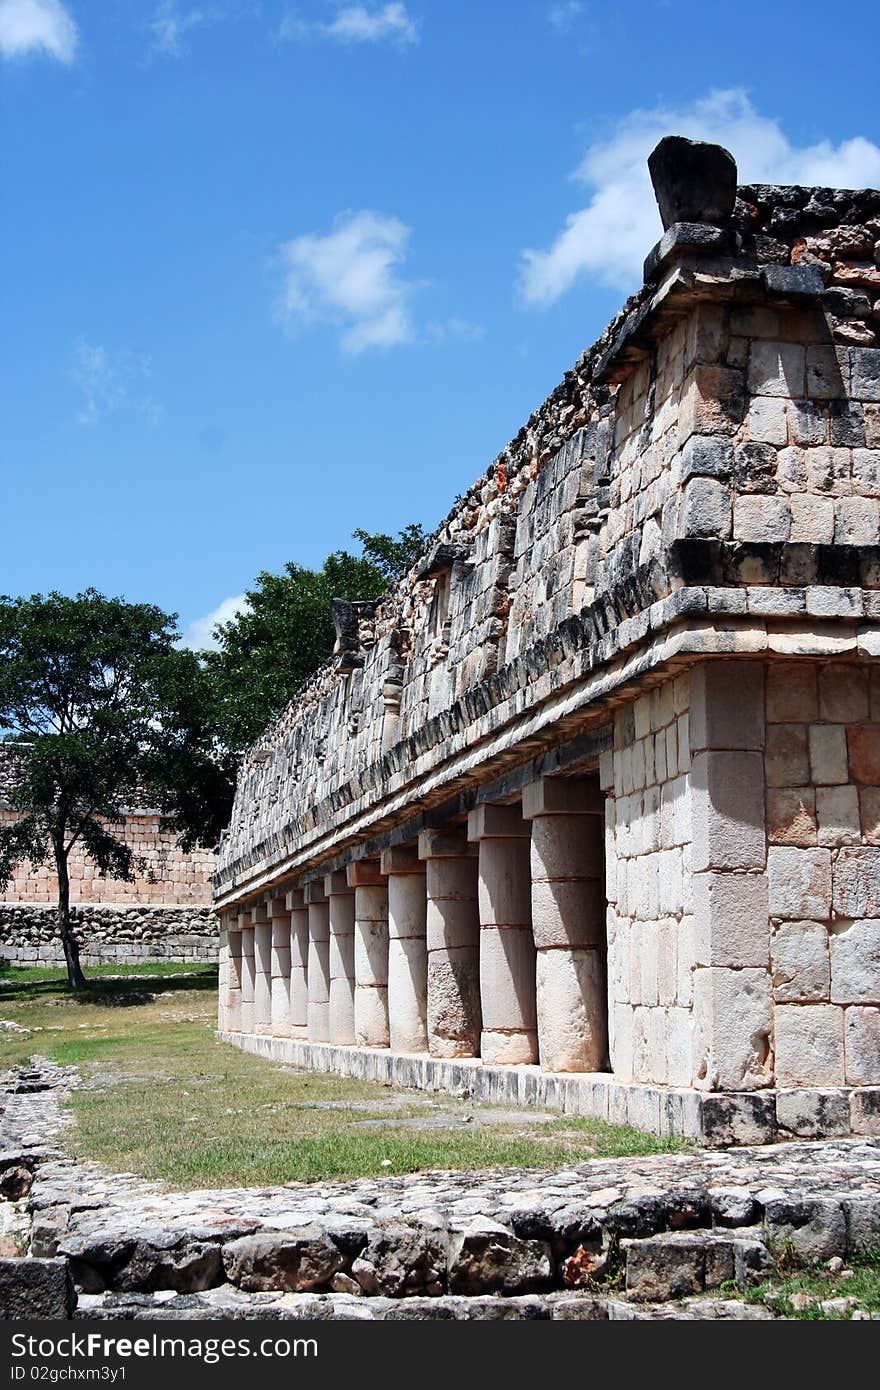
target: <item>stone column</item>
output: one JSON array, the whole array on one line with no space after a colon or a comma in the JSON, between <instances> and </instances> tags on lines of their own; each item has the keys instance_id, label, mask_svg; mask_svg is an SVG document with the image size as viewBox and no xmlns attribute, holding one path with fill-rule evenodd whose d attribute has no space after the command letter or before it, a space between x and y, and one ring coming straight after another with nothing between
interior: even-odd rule
<instances>
[{"instance_id":1,"label":"stone column","mask_svg":"<svg viewBox=\"0 0 880 1390\"><path fill-rule=\"evenodd\" d=\"M354 1012L354 935L355 913L354 890L349 886L345 870L339 870L325 876L324 889L329 901L329 1036L332 1043L339 1045L353 1045L355 1041Z\"/></svg>"},{"instance_id":2,"label":"stone column","mask_svg":"<svg viewBox=\"0 0 880 1390\"><path fill-rule=\"evenodd\" d=\"M238 914L238 919L241 941L241 987L240 1020L242 1033L252 1033L254 1029L255 961L254 950L254 931L249 910Z\"/></svg>"},{"instance_id":3,"label":"stone column","mask_svg":"<svg viewBox=\"0 0 880 1390\"><path fill-rule=\"evenodd\" d=\"M284 896L277 896L268 901L267 908L271 923L271 1020L270 1031L274 1036L285 1037L290 1035L289 994L290 964L290 916Z\"/></svg>"},{"instance_id":4,"label":"stone column","mask_svg":"<svg viewBox=\"0 0 880 1390\"><path fill-rule=\"evenodd\" d=\"M232 1032L242 1031L242 934L237 925L239 918L230 915L228 919L227 938L227 1004L225 1030Z\"/></svg>"},{"instance_id":5,"label":"stone column","mask_svg":"<svg viewBox=\"0 0 880 1390\"><path fill-rule=\"evenodd\" d=\"M324 892L323 880L315 880L305 885L305 902L308 908L309 945L307 975L308 983L307 1030L309 1042L329 1042L329 997L330 987L329 964L329 903Z\"/></svg>"},{"instance_id":6,"label":"stone column","mask_svg":"<svg viewBox=\"0 0 880 1390\"><path fill-rule=\"evenodd\" d=\"M538 1062L536 1003L536 955L532 928L531 895L530 826L523 818L520 806L487 804L476 807L468 817L468 836L479 845L480 983L482 1007L481 1057L488 1064L526 1064Z\"/></svg>"},{"instance_id":7,"label":"stone column","mask_svg":"<svg viewBox=\"0 0 880 1390\"><path fill-rule=\"evenodd\" d=\"M354 888L355 913L354 936L354 962L355 982L354 1005L355 1040L357 1045L365 1047L388 1047L390 1039L388 1005L388 888L386 878L381 874L378 859L364 859L349 864L347 868L348 884Z\"/></svg>"},{"instance_id":8,"label":"stone column","mask_svg":"<svg viewBox=\"0 0 880 1390\"><path fill-rule=\"evenodd\" d=\"M478 1056L481 1022L479 976L479 917L477 905L477 860L475 848L468 843L465 826L420 832L418 849L420 859L426 863L427 1024L429 1052L436 1057Z\"/></svg>"},{"instance_id":9,"label":"stone column","mask_svg":"<svg viewBox=\"0 0 880 1390\"><path fill-rule=\"evenodd\" d=\"M224 1032L227 1028L229 977L228 921L226 914L220 914L218 932L218 1029Z\"/></svg>"},{"instance_id":10,"label":"stone column","mask_svg":"<svg viewBox=\"0 0 880 1390\"><path fill-rule=\"evenodd\" d=\"M427 1050L427 1025L426 874L414 844L389 848L381 853L380 868L388 880L389 925L388 992L390 1046L395 1051L418 1053Z\"/></svg>"},{"instance_id":11,"label":"stone column","mask_svg":"<svg viewBox=\"0 0 880 1390\"><path fill-rule=\"evenodd\" d=\"M289 987L289 1013L291 1036L307 1037L308 1010L309 909L304 900L304 890L294 889L286 893L285 904L290 914L290 964Z\"/></svg>"},{"instance_id":12,"label":"stone column","mask_svg":"<svg viewBox=\"0 0 880 1390\"><path fill-rule=\"evenodd\" d=\"M252 908L251 919L253 924L255 969L254 994L253 1031L262 1034L271 1032L271 959L272 927L266 904L262 903Z\"/></svg>"},{"instance_id":13,"label":"stone column","mask_svg":"<svg viewBox=\"0 0 880 1390\"><path fill-rule=\"evenodd\" d=\"M544 778L525 787L523 797L523 815L532 821L531 863L533 932L537 954L537 1019L540 1061L543 1071L597 1071L606 1067L607 1037L603 798L597 783L590 779Z\"/></svg>"}]
</instances>

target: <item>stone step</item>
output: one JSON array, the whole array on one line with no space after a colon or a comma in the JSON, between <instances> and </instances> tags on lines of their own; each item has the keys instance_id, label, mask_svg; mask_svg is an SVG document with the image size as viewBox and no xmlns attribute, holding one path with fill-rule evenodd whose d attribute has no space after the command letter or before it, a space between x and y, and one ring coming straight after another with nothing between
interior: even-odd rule
<instances>
[{"instance_id":1,"label":"stone step","mask_svg":"<svg viewBox=\"0 0 880 1390\"><path fill-rule=\"evenodd\" d=\"M445 1320L449 1321L528 1320L602 1321L611 1320L766 1320L773 1317L768 1309L733 1299L702 1298L688 1302L660 1304L629 1302L624 1298L561 1293L507 1297L446 1295L434 1298L416 1297L397 1299L378 1297L359 1298L344 1294L269 1293L245 1294L229 1285L202 1293L185 1295L169 1291L146 1294L117 1294L81 1295L74 1318L86 1320L274 1320L282 1321L341 1320Z\"/></svg>"},{"instance_id":2,"label":"stone step","mask_svg":"<svg viewBox=\"0 0 880 1390\"><path fill-rule=\"evenodd\" d=\"M740 1228L735 1234L725 1230L715 1230L660 1233L646 1238L626 1240L621 1243L626 1269L625 1284L628 1297L638 1301L660 1302L688 1297L732 1283L742 1287L758 1282L773 1266L764 1240L762 1227Z\"/></svg>"}]
</instances>

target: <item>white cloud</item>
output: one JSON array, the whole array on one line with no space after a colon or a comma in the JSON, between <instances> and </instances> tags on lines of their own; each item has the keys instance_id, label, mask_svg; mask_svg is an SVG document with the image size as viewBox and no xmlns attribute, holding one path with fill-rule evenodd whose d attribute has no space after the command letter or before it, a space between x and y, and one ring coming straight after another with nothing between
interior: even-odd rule
<instances>
[{"instance_id":1,"label":"white cloud","mask_svg":"<svg viewBox=\"0 0 880 1390\"><path fill-rule=\"evenodd\" d=\"M75 345L70 377L81 393L82 401L76 416L76 423L85 426L95 426L106 415L126 409L143 416L154 423L162 416L162 408L143 388L143 383L151 377L150 358L128 354L115 358L103 346L80 339Z\"/></svg>"},{"instance_id":2,"label":"white cloud","mask_svg":"<svg viewBox=\"0 0 880 1390\"><path fill-rule=\"evenodd\" d=\"M522 254L520 289L525 301L537 305L551 305L583 277L591 277L602 284L629 291L640 283L643 258L662 231L646 164L647 155L662 136L673 133L724 145L737 158L740 182L796 183L843 187L880 186L880 147L861 135L834 145L830 140L799 146L791 142L776 119L760 115L743 89L714 91L687 108L658 107L650 110L635 110L617 124L612 135L591 144L572 178L591 191L589 204L570 214L548 249L526 249Z\"/></svg>"},{"instance_id":3,"label":"white cloud","mask_svg":"<svg viewBox=\"0 0 880 1390\"><path fill-rule=\"evenodd\" d=\"M296 40L321 37L347 44L372 43L388 40L403 45L417 43L419 38L418 24L409 14L405 5L396 1L371 9L361 4L346 6L338 10L334 20L327 22L303 20L294 15L287 16L282 22L279 36L283 39Z\"/></svg>"},{"instance_id":4,"label":"white cloud","mask_svg":"<svg viewBox=\"0 0 880 1390\"><path fill-rule=\"evenodd\" d=\"M210 21L214 17L211 13L199 8L192 8L182 12L174 0L164 0L154 12L149 22L149 27L153 37L153 46L156 51L172 57L180 57L184 50L184 39L188 32Z\"/></svg>"},{"instance_id":5,"label":"white cloud","mask_svg":"<svg viewBox=\"0 0 880 1390\"><path fill-rule=\"evenodd\" d=\"M561 33L566 33L570 31L578 17L582 12L585 6L578 0L561 0L561 3L554 4L547 13L547 20L554 29Z\"/></svg>"},{"instance_id":6,"label":"white cloud","mask_svg":"<svg viewBox=\"0 0 880 1390\"><path fill-rule=\"evenodd\" d=\"M445 319L431 321L426 326L426 335L432 342L443 343L453 340L458 340L468 342L475 342L481 340L485 334L485 326L454 316Z\"/></svg>"},{"instance_id":7,"label":"white cloud","mask_svg":"<svg viewBox=\"0 0 880 1390\"><path fill-rule=\"evenodd\" d=\"M369 211L343 213L326 235L308 234L294 239L281 246L280 255L284 270L284 283L278 307L279 316L290 329L316 322L327 322L339 327L342 351L353 356L369 348L395 346L412 341L415 333L409 301L418 283L404 279L398 272L406 253L410 229L398 219Z\"/></svg>"},{"instance_id":8,"label":"white cloud","mask_svg":"<svg viewBox=\"0 0 880 1390\"><path fill-rule=\"evenodd\" d=\"M220 647L215 635L216 626L232 621L240 613L248 610L249 605L245 594L225 598L216 608L207 614L192 621L184 631L180 645L197 651L204 650L216 650Z\"/></svg>"},{"instance_id":9,"label":"white cloud","mask_svg":"<svg viewBox=\"0 0 880 1390\"><path fill-rule=\"evenodd\" d=\"M60 0L0 0L0 54L7 59L14 59L37 53L48 55L66 64L72 63L75 55L78 37L76 25Z\"/></svg>"}]
</instances>

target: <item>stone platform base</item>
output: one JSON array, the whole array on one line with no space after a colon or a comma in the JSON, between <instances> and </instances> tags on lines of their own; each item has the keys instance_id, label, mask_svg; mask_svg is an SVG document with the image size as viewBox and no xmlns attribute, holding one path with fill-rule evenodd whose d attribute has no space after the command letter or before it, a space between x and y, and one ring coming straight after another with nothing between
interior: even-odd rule
<instances>
[{"instance_id":1,"label":"stone platform base","mask_svg":"<svg viewBox=\"0 0 880 1390\"><path fill-rule=\"evenodd\" d=\"M880 1134L880 1087L717 1093L623 1082L606 1073L548 1074L533 1066L486 1066L478 1059L437 1059L424 1055L394 1053L388 1050L315 1043L300 1039L220 1031L219 1038L265 1059L321 1073L330 1072L393 1086L453 1094L496 1105L533 1106L579 1116L592 1116L660 1135L694 1140L708 1147L770 1143L785 1137L813 1138Z\"/></svg>"}]
</instances>

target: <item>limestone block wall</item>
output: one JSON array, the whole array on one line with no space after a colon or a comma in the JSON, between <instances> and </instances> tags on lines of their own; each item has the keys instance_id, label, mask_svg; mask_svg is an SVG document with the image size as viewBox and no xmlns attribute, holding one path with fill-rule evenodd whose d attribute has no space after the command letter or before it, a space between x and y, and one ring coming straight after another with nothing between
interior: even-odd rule
<instances>
[{"instance_id":1,"label":"limestone block wall","mask_svg":"<svg viewBox=\"0 0 880 1390\"><path fill-rule=\"evenodd\" d=\"M608 974L608 1002L611 1070L622 1080L689 1086L694 1083L692 1003L695 955L692 877L693 792L689 726L690 676L686 673L665 681L616 713L613 748L602 757L602 781L605 789Z\"/></svg>"},{"instance_id":2,"label":"limestone block wall","mask_svg":"<svg viewBox=\"0 0 880 1390\"><path fill-rule=\"evenodd\" d=\"M765 751L771 963L774 1010L777 1084L823 1087L875 1084L880 1076L880 672L863 664L829 662L805 665L782 663L768 671L766 747Z\"/></svg>"},{"instance_id":3,"label":"limestone block wall","mask_svg":"<svg viewBox=\"0 0 880 1390\"><path fill-rule=\"evenodd\" d=\"M876 1085L880 1074L880 673L861 661L797 662L710 662L659 686L616 712L614 747L601 759L606 799L610 1054L613 1073L621 1079L715 1090Z\"/></svg>"}]
</instances>

